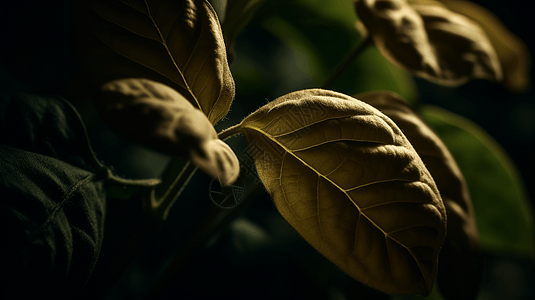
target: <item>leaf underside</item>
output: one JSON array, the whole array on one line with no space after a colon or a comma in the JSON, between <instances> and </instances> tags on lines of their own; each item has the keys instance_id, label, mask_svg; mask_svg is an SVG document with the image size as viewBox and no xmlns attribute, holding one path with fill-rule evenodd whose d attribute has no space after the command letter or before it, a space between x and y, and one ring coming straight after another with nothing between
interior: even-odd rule
<instances>
[{"instance_id":1,"label":"leaf underside","mask_svg":"<svg viewBox=\"0 0 535 300\"><path fill-rule=\"evenodd\" d=\"M438 254L445 236L446 214L438 191L430 175L414 150L397 126L388 118L372 107L353 98L335 92L315 89L290 93L271 102L244 119L241 126L255 155L255 163L260 177L280 213L306 241L352 277L379 290L391 293L415 293L428 294L431 290L437 271Z\"/></svg>"},{"instance_id":2,"label":"leaf underside","mask_svg":"<svg viewBox=\"0 0 535 300\"><path fill-rule=\"evenodd\" d=\"M167 84L182 94L196 107L203 111L213 124L220 120L229 110L235 91L234 82L228 66L225 45L216 13L206 0L173 1L169 0L117 0L113 1L95 0L88 0L77 9L79 48L82 65L92 84L98 86L106 82L123 78L146 78Z\"/></svg>"}]
</instances>

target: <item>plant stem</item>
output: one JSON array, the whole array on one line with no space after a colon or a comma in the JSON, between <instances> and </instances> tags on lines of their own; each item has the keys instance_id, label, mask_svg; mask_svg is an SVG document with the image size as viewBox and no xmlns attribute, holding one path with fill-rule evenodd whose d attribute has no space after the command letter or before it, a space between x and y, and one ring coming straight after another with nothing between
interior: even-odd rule
<instances>
[{"instance_id":1,"label":"plant stem","mask_svg":"<svg viewBox=\"0 0 535 300\"><path fill-rule=\"evenodd\" d=\"M256 184L248 191L240 205L229 209L223 209L219 208L214 205L205 213L203 218L197 225L191 227L196 228L194 233L189 239L185 247L180 250L168 265L164 267L156 282L152 286L148 293L144 297L144 299L156 299L168 285L173 278L182 270L191 258L195 255L198 250L206 244L209 239L219 231L225 228L240 215L250 202L260 194L264 192L262 184Z\"/></svg>"},{"instance_id":2,"label":"plant stem","mask_svg":"<svg viewBox=\"0 0 535 300\"><path fill-rule=\"evenodd\" d=\"M372 40L369 34L356 46L356 48L352 50L350 54L345 57L343 61L339 64L335 70L330 76L324 83L321 87L326 89L330 87L333 82L349 67L350 63L364 51L369 46L374 42Z\"/></svg>"},{"instance_id":3,"label":"plant stem","mask_svg":"<svg viewBox=\"0 0 535 300\"><path fill-rule=\"evenodd\" d=\"M242 132L240 127L241 125L241 123L234 125L225 129L218 133L218 137L222 140L228 139L229 138L234 135L239 134Z\"/></svg>"},{"instance_id":4,"label":"plant stem","mask_svg":"<svg viewBox=\"0 0 535 300\"><path fill-rule=\"evenodd\" d=\"M165 191L164 196L159 197L155 190L155 196L151 199L151 207L152 217L157 218L164 222L167 216L169 211L192 177L197 169L198 168L189 162L191 161L187 161L183 168L177 176L173 176L173 173L169 174L165 174L165 176L172 176L176 179L168 186L162 186L157 188Z\"/></svg>"}]
</instances>

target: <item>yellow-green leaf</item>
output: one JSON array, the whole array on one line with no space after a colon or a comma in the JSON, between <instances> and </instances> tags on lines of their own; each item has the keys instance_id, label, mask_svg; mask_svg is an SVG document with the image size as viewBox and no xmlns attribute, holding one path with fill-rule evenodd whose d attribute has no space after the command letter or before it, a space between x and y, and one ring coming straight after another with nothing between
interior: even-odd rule
<instances>
[{"instance_id":1,"label":"yellow-green leaf","mask_svg":"<svg viewBox=\"0 0 535 300\"><path fill-rule=\"evenodd\" d=\"M357 13L368 30L374 43L385 57L394 64L416 75L443 85L457 85L462 84L472 79L485 79L493 81L498 81L502 79L502 71L496 54L491 44L483 31L478 25L467 18L451 11L442 6L426 0L425 5L415 4L410 5L407 0L356 0L355 5Z\"/></svg>"},{"instance_id":2,"label":"yellow-green leaf","mask_svg":"<svg viewBox=\"0 0 535 300\"><path fill-rule=\"evenodd\" d=\"M448 214L447 235L439 259L438 283L441 293L448 299L475 299L477 294L482 271L480 252L480 240L468 187L459 167L446 146L438 136L419 116L409 105L396 94L389 92L373 92L365 94L357 95L356 98L362 100L378 109L393 120L403 131L419 155L436 182Z\"/></svg>"},{"instance_id":3,"label":"yellow-green leaf","mask_svg":"<svg viewBox=\"0 0 535 300\"><path fill-rule=\"evenodd\" d=\"M81 66L92 85L98 87L107 82L118 79L132 77L149 79L163 83L173 88L183 95L196 107L205 113L212 124L224 117L229 109L235 93L234 81L230 72L226 56L226 49L219 22L215 11L207 0L191 0L183 1L161 0L86 0L81 2L76 11L76 17L78 24L78 37ZM93 101L101 101L97 94Z\"/></svg>"},{"instance_id":4,"label":"yellow-green leaf","mask_svg":"<svg viewBox=\"0 0 535 300\"><path fill-rule=\"evenodd\" d=\"M219 176L226 183L231 183L236 179L239 173L239 163L237 157L229 146L218 138L214 127L203 113L195 107L180 94L166 85L146 79L138 79L130 78L108 82L102 88L100 95L102 99L100 110L104 112L103 117L105 122L124 136L130 139L162 152L175 156L180 155L188 156L193 164L213 177Z\"/></svg>"},{"instance_id":5,"label":"yellow-green leaf","mask_svg":"<svg viewBox=\"0 0 535 300\"><path fill-rule=\"evenodd\" d=\"M464 1L442 0L447 8L457 13L465 15L478 24L484 30L497 53L503 72L505 86L511 91L519 93L526 92L530 87L530 78L529 73L531 62L529 51L525 43L519 38L507 29L507 28L499 18L483 7L469 1Z\"/></svg>"},{"instance_id":6,"label":"yellow-green leaf","mask_svg":"<svg viewBox=\"0 0 535 300\"><path fill-rule=\"evenodd\" d=\"M430 294L437 271L438 254L444 240L446 225L446 212L434 181L411 145L397 126L390 119L368 104L337 92L315 89L290 93L275 100L262 107L243 120L239 127L245 134L255 157L255 163L260 177L280 213L307 242L352 277L374 288L391 293L413 293Z\"/></svg>"}]
</instances>

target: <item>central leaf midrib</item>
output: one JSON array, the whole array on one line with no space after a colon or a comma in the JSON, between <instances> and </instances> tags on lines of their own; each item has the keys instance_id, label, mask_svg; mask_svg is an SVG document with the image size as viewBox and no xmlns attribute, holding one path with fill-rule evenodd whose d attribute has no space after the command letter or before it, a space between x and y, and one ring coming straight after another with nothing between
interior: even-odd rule
<instances>
[{"instance_id":1,"label":"central leaf midrib","mask_svg":"<svg viewBox=\"0 0 535 300\"><path fill-rule=\"evenodd\" d=\"M416 263L424 280L427 285L427 280L424 274L418 261L409 248L396 239L392 237L373 221L370 217L366 215L347 193L347 192L330 179L319 172L314 168L304 161L290 150L271 136L262 130L258 128L249 126L243 126L242 129L249 129L254 130L267 137L272 141L278 145L300 162L314 172L319 176L323 178L329 182L338 189L343 192L353 205L358 209L359 213L367 219L373 226L381 231L385 236L398 244L408 251Z\"/></svg>"},{"instance_id":2,"label":"central leaf midrib","mask_svg":"<svg viewBox=\"0 0 535 300\"><path fill-rule=\"evenodd\" d=\"M176 62L173 55L169 49L166 40L163 36L158 25L156 23L152 15L148 2L145 0L143 1L146 5L148 16L156 29L160 37L162 44L164 47L175 68L180 75L188 92L190 93L199 109L202 111L202 108L198 100L193 91L189 85L183 73ZM202 34L204 30L203 26L201 24L201 31L199 35L199 41ZM195 49L193 50L188 60L194 55ZM195 47L197 47L197 43Z\"/></svg>"}]
</instances>

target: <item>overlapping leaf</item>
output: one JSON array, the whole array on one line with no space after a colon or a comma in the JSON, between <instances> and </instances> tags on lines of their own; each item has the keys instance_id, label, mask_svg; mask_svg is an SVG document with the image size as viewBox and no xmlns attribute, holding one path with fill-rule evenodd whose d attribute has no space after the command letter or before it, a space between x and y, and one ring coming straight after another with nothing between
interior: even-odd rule
<instances>
[{"instance_id":1,"label":"overlapping leaf","mask_svg":"<svg viewBox=\"0 0 535 300\"><path fill-rule=\"evenodd\" d=\"M446 216L445 209L434 181L415 151L398 127L387 117L374 108L358 100L336 92L314 89L290 93L269 103L244 119L240 125L247 138L255 156L255 163L260 177L280 213L306 241L352 277L377 289L391 293L415 293L428 294L432 288L437 271L438 255L444 239L446 227Z\"/></svg>"},{"instance_id":2,"label":"overlapping leaf","mask_svg":"<svg viewBox=\"0 0 535 300\"><path fill-rule=\"evenodd\" d=\"M197 109L180 94L166 85L146 79L138 79L131 78L108 82L102 87L101 98L102 102L100 110L105 112L103 116L108 124L128 138L171 155L187 155L192 163L213 177L220 176L225 183L234 181L239 173L239 163L237 157L229 146L217 137L217 133L208 119L201 111Z\"/></svg>"},{"instance_id":3,"label":"overlapping leaf","mask_svg":"<svg viewBox=\"0 0 535 300\"><path fill-rule=\"evenodd\" d=\"M204 112L213 125L220 120L228 111L235 92L234 82L228 66L225 45L216 13L207 0L191 0L183 1L161 0L85 0L77 9L76 18L78 22L79 51L81 64L92 84L98 87L106 82L127 77L146 78L167 84L182 94L196 107ZM98 93L93 100L100 101Z\"/></svg>"},{"instance_id":4,"label":"overlapping leaf","mask_svg":"<svg viewBox=\"0 0 535 300\"><path fill-rule=\"evenodd\" d=\"M467 184L457 164L445 145L433 131L398 95L388 92L372 92L365 94L357 95L356 98L362 100L378 109L393 120L403 131L419 155L436 182L448 214L447 235L440 255L438 281L441 293L448 299L474 299L477 294L479 282L482 272L479 255L479 235Z\"/></svg>"},{"instance_id":5,"label":"overlapping leaf","mask_svg":"<svg viewBox=\"0 0 535 300\"><path fill-rule=\"evenodd\" d=\"M357 13L368 30L375 44L384 56L394 64L416 75L444 85L457 85L462 84L472 79L483 79L498 81L502 79L502 73L498 59L491 44L483 31L474 23L467 18L451 11L440 5L432 3L426 5L410 4L405 0L356 0L355 5Z\"/></svg>"},{"instance_id":6,"label":"overlapping leaf","mask_svg":"<svg viewBox=\"0 0 535 300\"><path fill-rule=\"evenodd\" d=\"M3 77L4 70L0 69L0 230L2 238L0 255L5 258L0 267L0 272L3 282L0 294L2 298L77 298L94 270L102 245L106 203L105 180L109 171L95 159L88 143L84 127L76 111L68 102L58 96L39 96L25 91Z\"/></svg>"},{"instance_id":7,"label":"overlapping leaf","mask_svg":"<svg viewBox=\"0 0 535 300\"><path fill-rule=\"evenodd\" d=\"M485 31L497 54L503 70L504 80L505 86L511 91L519 93L527 91L530 87L530 80L529 71L531 63L531 59L526 44L509 30L499 18L483 7L470 1L442 0L447 8L457 13L465 15L475 22Z\"/></svg>"},{"instance_id":8,"label":"overlapping leaf","mask_svg":"<svg viewBox=\"0 0 535 300\"><path fill-rule=\"evenodd\" d=\"M469 187L480 233L482 250L523 256L533 259L535 252L535 226L533 210L529 203L529 198L526 193L526 189L517 169L511 159L500 145L485 131L474 123L460 116L440 108L432 106L423 106L419 112L425 120L437 133L445 143L457 162L464 175Z\"/></svg>"}]
</instances>

